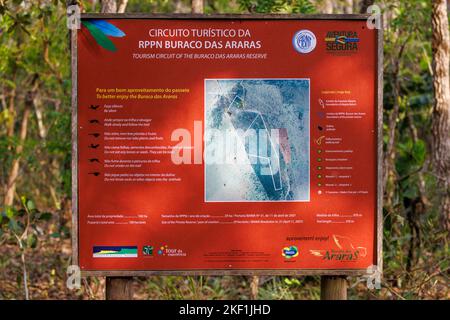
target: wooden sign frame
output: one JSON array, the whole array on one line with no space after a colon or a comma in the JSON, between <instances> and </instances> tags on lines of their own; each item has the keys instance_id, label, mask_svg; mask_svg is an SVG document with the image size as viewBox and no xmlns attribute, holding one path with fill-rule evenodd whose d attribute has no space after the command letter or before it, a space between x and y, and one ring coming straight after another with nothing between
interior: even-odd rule
<instances>
[{"instance_id":1,"label":"wooden sign frame","mask_svg":"<svg viewBox=\"0 0 450 320\"><path fill-rule=\"evenodd\" d=\"M121 270L81 271L82 276L106 276L110 277L125 276L178 275L287 275L293 276L306 275L339 275L358 276L367 274L367 269L281 269L225 270L216 270L131 270ZM370 16L363 14L343 14L337 15L331 14L327 15L271 14L252 15L246 14L239 15L233 14L216 14L212 15L192 14L107 14L89 13L81 15L81 19L93 18L112 19L158 19L197 20L362 20L367 21ZM383 261L382 256L383 228L382 201L383 197L382 174L383 145L382 134L383 108L383 30L379 28L376 32L377 42L377 54L376 109L377 153L377 211L375 224L376 230L376 259L377 263L375 267L378 272L382 272ZM71 31L71 42L72 96L71 102L72 106L72 227L72 235L73 265L78 265L78 233L79 229L78 218L78 138L77 134L78 120L77 109L78 105L77 86L78 77L77 72L77 29Z\"/></svg>"}]
</instances>

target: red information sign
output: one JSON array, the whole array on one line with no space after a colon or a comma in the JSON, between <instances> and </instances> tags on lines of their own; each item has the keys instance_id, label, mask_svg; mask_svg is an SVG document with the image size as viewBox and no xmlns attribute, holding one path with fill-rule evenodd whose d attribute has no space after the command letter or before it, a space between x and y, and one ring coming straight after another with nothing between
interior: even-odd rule
<instances>
[{"instance_id":1,"label":"red information sign","mask_svg":"<svg viewBox=\"0 0 450 320\"><path fill-rule=\"evenodd\" d=\"M165 16L116 18L98 15L85 15L80 30L73 32L74 96L74 152L75 258L83 272L136 274L140 272L243 273L251 271L275 274L345 272L361 273L372 265L379 265L379 154L378 150L379 130L380 81L379 32L367 28L366 21L359 15L346 20L313 17L307 20L294 17L244 18L223 16L195 19Z\"/></svg>"}]
</instances>

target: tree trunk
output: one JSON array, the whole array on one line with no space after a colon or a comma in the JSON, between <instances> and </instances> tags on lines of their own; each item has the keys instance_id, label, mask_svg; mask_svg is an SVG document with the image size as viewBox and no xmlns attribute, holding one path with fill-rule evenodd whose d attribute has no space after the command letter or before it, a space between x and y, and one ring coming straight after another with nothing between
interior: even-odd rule
<instances>
[{"instance_id":1,"label":"tree trunk","mask_svg":"<svg viewBox=\"0 0 450 320\"><path fill-rule=\"evenodd\" d=\"M333 12L333 4L332 0L325 0L323 3L323 12L326 14L332 14Z\"/></svg>"},{"instance_id":2,"label":"tree trunk","mask_svg":"<svg viewBox=\"0 0 450 320\"><path fill-rule=\"evenodd\" d=\"M393 56L392 62L393 68L392 72L393 90L393 108L389 117L388 124L388 139L385 154L384 152L383 184L385 191L385 206L390 210L395 188L392 182L396 180L395 171L395 165L396 155L395 148L397 128L397 123L400 107L400 80L399 76L400 66L400 62L402 57L408 40L401 44L397 55Z\"/></svg>"},{"instance_id":3,"label":"tree trunk","mask_svg":"<svg viewBox=\"0 0 450 320\"><path fill-rule=\"evenodd\" d=\"M374 4L374 0L362 0L360 6L360 13L364 14L368 12L367 11L368 7Z\"/></svg>"},{"instance_id":4,"label":"tree trunk","mask_svg":"<svg viewBox=\"0 0 450 320\"><path fill-rule=\"evenodd\" d=\"M442 192L440 204L440 212L444 229L450 231L450 139L449 135L450 131L450 89L449 60L450 56L449 47L450 38L449 33L449 27L446 0L434 0L432 3L432 35L433 69L434 103L432 118L433 155L432 153L433 167L437 177L439 188Z\"/></svg>"},{"instance_id":5,"label":"tree trunk","mask_svg":"<svg viewBox=\"0 0 450 320\"><path fill-rule=\"evenodd\" d=\"M383 168L382 183L384 191L384 206L388 212L387 217L390 221L392 228L391 232L394 237L401 235L400 225L397 220L399 216L395 214L398 209L392 205L397 186L396 181L395 161L396 157L395 148L395 143L397 128L397 121L399 112L400 94L400 88L399 71L403 53L408 42L409 38L404 35L402 29L398 30L394 30L392 35L387 38L390 47L394 49L389 54L389 63L387 64L385 72L390 74L389 80L392 88L392 108L390 112L383 107L383 113L388 114L387 127L384 133L387 137L385 152L383 154ZM390 25L394 19L396 14L394 11L390 11L386 24Z\"/></svg>"},{"instance_id":6,"label":"tree trunk","mask_svg":"<svg viewBox=\"0 0 450 320\"><path fill-rule=\"evenodd\" d=\"M45 140L47 135L47 131L45 126L44 121L42 110L42 100L38 93L35 97L33 102L34 104L35 113L38 126L38 130L39 136L42 140Z\"/></svg>"},{"instance_id":7,"label":"tree trunk","mask_svg":"<svg viewBox=\"0 0 450 320\"><path fill-rule=\"evenodd\" d=\"M192 13L200 14L204 13L204 1L202 0L192 0Z\"/></svg>"},{"instance_id":8,"label":"tree trunk","mask_svg":"<svg viewBox=\"0 0 450 320\"><path fill-rule=\"evenodd\" d=\"M259 287L260 277L258 276L252 276L251 281L250 287L251 289L251 294L250 298L253 300L257 300L259 291Z\"/></svg>"},{"instance_id":9,"label":"tree trunk","mask_svg":"<svg viewBox=\"0 0 450 320\"><path fill-rule=\"evenodd\" d=\"M15 109L16 89L17 88L13 88L10 93L9 102L9 109L8 107L9 116L12 117L12 121L9 122L7 128L7 135L8 137L12 137L14 134L14 127ZM14 80L12 81L15 81L15 77L13 78Z\"/></svg>"},{"instance_id":10,"label":"tree trunk","mask_svg":"<svg viewBox=\"0 0 450 320\"><path fill-rule=\"evenodd\" d=\"M422 200L422 201L426 206L428 204L428 200L426 196L426 187L425 178L423 174L423 167L425 167L425 165L423 165L422 169L418 172L418 179L419 183L418 187L419 191L419 196ZM415 145L419 140L419 135L416 127L414 123L414 119L410 109L409 108L406 112L406 117L407 115L409 129L411 133L412 139Z\"/></svg>"},{"instance_id":11,"label":"tree trunk","mask_svg":"<svg viewBox=\"0 0 450 320\"><path fill-rule=\"evenodd\" d=\"M13 205L17 179L19 174L20 164L20 160L27 134L28 126L28 121L31 110L31 98L27 98L25 102L25 107L22 120L20 132L19 143L16 149L16 158L13 160L11 168L8 179L7 187L4 200L4 206L11 206Z\"/></svg>"},{"instance_id":12,"label":"tree trunk","mask_svg":"<svg viewBox=\"0 0 450 320\"><path fill-rule=\"evenodd\" d=\"M101 3L101 12L104 13L116 13L117 11L117 4L116 0L102 0Z\"/></svg>"},{"instance_id":13,"label":"tree trunk","mask_svg":"<svg viewBox=\"0 0 450 320\"><path fill-rule=\"evenodd\" d=\"M174 13L183 13L184 5L183 1L179 0L175 0L173 1L174 3Z\"/></svg>"},{"instance_id":14,"label":"tree trunk","mask_svg":"<svg viewBox=\"0 0 450 320\"><path fill-rule=\"evenodd\" d=\"M125 13L128 2L128 0L121 0L120 4L119 5L118 11L116 12L121 13Z\"/></svg>"},{"instance_id":15,"label":"tree trunk","mask_svg":"<svg viewBox=\"0 0 450 320\"><path fill-rule=\"evenodd\" d=\"M344 6L343 10L345 14L352 14L353 12L353 0L345 0L344 2Z\"/></svg>"}]
</instances>

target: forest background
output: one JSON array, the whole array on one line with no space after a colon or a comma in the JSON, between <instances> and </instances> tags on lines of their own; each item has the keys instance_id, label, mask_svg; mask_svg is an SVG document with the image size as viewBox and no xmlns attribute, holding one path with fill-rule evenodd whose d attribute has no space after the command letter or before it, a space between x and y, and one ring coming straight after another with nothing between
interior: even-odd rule
<instances>
[{"instance_id":1,"label":"forest background","mask_svg":"<svg viewBox=\"0 0 450 320\"><path fill-rule=\"evenodd\" d=\"M66 286L66 270L71 262L71 83L69 31L66 24L68 4L78 4L83 12L195 13L304 13L366 13L367 7L375 3L382 11L384 33L384 162L383 183L385 188L383 213L384 231L383 255L384 266L381 290L369 290L365 282L357 278L348 278L350 299L448 299L450 206L450 136L449 39L449 3L445 0L386 0L378 1L356 0L179 0L94 0L72 1L50 0L0 0L0 299L104 299L104 278L91 277L83 280L80 290L69 290ZM134 299L318 299L320 295L320 276L288 277L200 276L192 277L170 276L133 279Z\"/></svg>"}]
</instances>

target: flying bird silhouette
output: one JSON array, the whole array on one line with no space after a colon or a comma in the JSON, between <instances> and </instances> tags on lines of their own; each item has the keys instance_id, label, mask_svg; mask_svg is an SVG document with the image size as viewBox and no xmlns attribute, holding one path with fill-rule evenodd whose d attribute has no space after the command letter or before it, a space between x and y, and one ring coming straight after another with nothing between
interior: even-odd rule
<instances>
[{"instance_id":1,"label":"flying bird silhouette","mask_svg":"<svg viewBox=\"0 0 450 320\"><path fill-rule=\"evenodd\" d=\"M96 110L101 106L97 105L92 105L91 104L90 109Z\"/></svg>"},{"instance_id":2,"label":"flying bird silhouette","mask_svg":"<svg viewBox=\"0 0 450 320\"><path fill-rule=\"evenodd\" d=\"M99 147L101 145L97 144L90 144L89 147L95 149Z\"/></svg>"},{"instance_id":3,"label":"flying bird silhouette","mask_svg":"<svg viewBox=\"0 0 450 320\"><path fill-rule=\"evenodd\" d=\"M93 137L98 138L100 135L100 133L91 133L88 135L95 136Z\"/></svg>"},{"instance_id":4,"label":"flying bird silhouette","mask_svg":"<svg viewBox=\"0 0 450 320\"><path fill-rule=\"evenodd\" d=\"M92 124L95 124L93 123L98 124L100 123L99 120L95 119L88 121Z\"/></svg>"},{"instance_id":5,"label":"flying bird silhouette","mask_svg":"<svg viewBox=\"0 0 450 320\"><path fill-rule=\"evenodd\" d=\"M100 174L100 172L89 172L91 173L87 173L95 176L99 176Z\"/></svg>"},{"instance_id":6,"label":"flying bird silhouette","mask_svg":"<svg viewBox=\"0 0 450 320\"><path fill-rule=\"evenodd\" d=\"M88 159L88 161L93 162L95 162L100 163L99 159L95 158L90 158L92 159Z\"/></svg>"}]
</instances>

